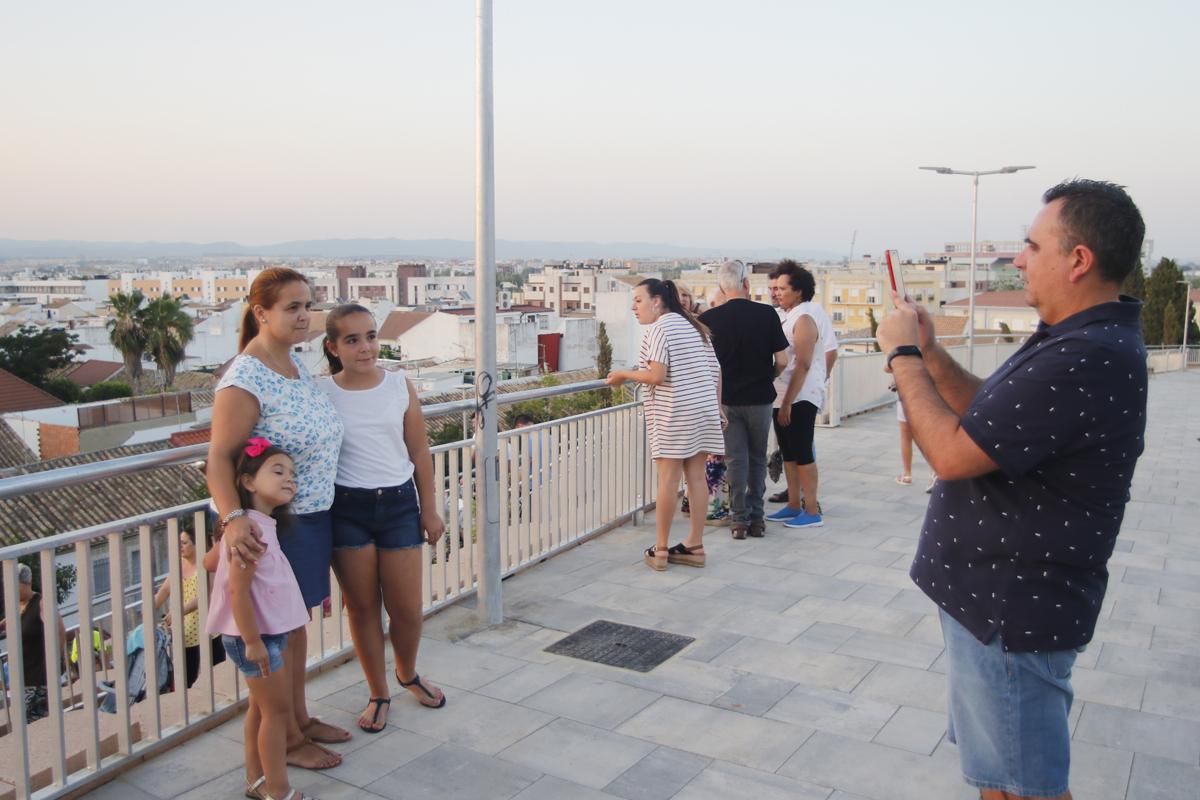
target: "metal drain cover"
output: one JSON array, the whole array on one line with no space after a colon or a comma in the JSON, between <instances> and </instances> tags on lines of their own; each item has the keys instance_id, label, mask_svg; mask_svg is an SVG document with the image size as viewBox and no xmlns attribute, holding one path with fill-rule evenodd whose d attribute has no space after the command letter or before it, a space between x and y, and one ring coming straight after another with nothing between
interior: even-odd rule
<instances>
[{"instance_id":1,"label":"metal drain cover","mask_svg":"<svg viewBox=\"0 0 1200 800\"><path fill-rule=\"evenodd\" d=\"M641 672L649 672L693 642L694 638L656 630L616 623L604 620L598 620L545 648L547 652Z\"/></svg>"}]
</instances>

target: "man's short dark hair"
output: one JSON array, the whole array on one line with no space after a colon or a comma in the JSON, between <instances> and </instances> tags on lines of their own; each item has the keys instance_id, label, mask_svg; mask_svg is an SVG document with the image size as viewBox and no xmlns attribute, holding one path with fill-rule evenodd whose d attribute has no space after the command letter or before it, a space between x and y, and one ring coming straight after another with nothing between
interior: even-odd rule
<instances>
[{"instance_id":1,"label":"man's short dark hair","mask_svg":"<svg viewBox=\"0 0 1200 800\"><path fill-rule=\"evenodd\" d=\"M1074 179L1059 184L1047 190L1042 198L1045 204L1061 199L1060 219L1063 231L1059 246L1066 252L1081 244L1089 248L1095 256L1097 268L1105 281L1120 284L1137 265L1145 233L1145 225L1139 210L1122 186L1109 182L1081 179Z\"/></svg>"},{"instance_id":2,"label":"man's short dark hair","mask_svg":"<svg viewBox=\"0 0 1200 800\"><path fill-rule=\"evenodd\" d=\"M532 416L523 413L516 416L513 421L513 427L520 427L531 426L535 424L535 421Z\"/></svg>"},{"instance_id":3,"label":"man's short dark hair","mask_svg":"<svg viewBox=\"0 0 1200 800\"><path fill-rule=\"evenodd\" d=\"M776 279L786 276L792 289L801 292L802 301L807 302L812 300L815 295L815 279L811 272L792 259L784 259L777 264L770 274L769 278Z\"/></svg>"}]
</instances>

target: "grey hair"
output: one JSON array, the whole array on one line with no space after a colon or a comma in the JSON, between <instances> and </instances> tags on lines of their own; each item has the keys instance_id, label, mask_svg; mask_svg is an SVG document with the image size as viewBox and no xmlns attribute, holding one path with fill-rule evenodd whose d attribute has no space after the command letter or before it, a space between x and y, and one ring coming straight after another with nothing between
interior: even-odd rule
<instances>
[{"instance_id":1,"label":"grey hair","mask_svg":"<svg viewBox=\"0 0 1200 800\"><path fill-rule=\"evenodd\" d=\"M32 585L33 577L31 568L25 564L18 564L17 574L19 583L27 585Z\"/></svg>"},{"instance_id":2,"label":"grey hair","mask_svg":"<svg viewBox=\"0 0 1200 800\"><path fill-rule=\"evenodd\" d=\"M728 294L742 293L743 285L748 278L748 272L745 264L739 260L725 261L717 269L717 282L721 289Z\"/></svg>"}]
</instances>

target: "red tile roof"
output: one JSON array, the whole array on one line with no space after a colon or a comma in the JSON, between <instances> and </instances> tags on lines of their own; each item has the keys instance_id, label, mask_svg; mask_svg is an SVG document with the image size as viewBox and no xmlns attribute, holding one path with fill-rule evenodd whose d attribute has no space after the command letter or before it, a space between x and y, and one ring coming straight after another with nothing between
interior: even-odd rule
<instances>
[{"instance_id":1,"label":"red tile roof","mask_svg":"<svg viewBox=\"0 0 1200 800\"><path fill-rule=\"evenodd\" d=\"M418 325L433 314L432 312L405 311L397 309L391 311L379 330L378 339L386 341L394 341L400 336Z\"/></svg>"},{"instance_id":2,"label":"red tile roof","mask_svg":"<svg viewBox=\"0 0 1200 800\"><path fill-rule=\"evenodd\" d=\"M64 402L35 386L0 368L0 413L16 412L50 407L63 406Z\"/></svg>"},{"instance_id":3,"label":"red tile roof","mask_svg":"<svg viewBox=\"0 0 1200 800\"><path fill-rule=\"evenodd\" d=\"M211 427L202 428L179 432L170 435L168 441L171 447L176 448L199 444L209 443L211 436Z\"/></svg>"},{"instance_id":4,"label":"red tile roof","mask_svg":"<svg viewBox=\"0 0 1200 800\"><path fill-rule=\"evenodd\" d=\"M123 363L94 359L75 363L64 369L62 375L81 387L90 387L98 383L115 378L124 368Z\"/></svg>"}]
</instances>

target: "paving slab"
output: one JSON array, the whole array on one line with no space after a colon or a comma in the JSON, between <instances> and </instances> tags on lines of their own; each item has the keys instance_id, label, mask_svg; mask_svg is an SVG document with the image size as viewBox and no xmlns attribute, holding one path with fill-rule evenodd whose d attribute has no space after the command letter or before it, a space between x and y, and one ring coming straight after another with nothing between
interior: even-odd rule
<instances>
[{"instance_id":1,"label":"paving slab","mask_svg":"<svg viewBox=\"0 0 1200 800\"><path fill-rule=\"evenodd\" d=\"M617 729L619 733L706 756L769 772L777 770L812 733L812 729L761 718L667 697L653 704Z\"/></svg>"},{"instance_id":2,"label":"paving slab","mask_svg":"<svg viewBox=\"0 0 1200 800\"><path fill-rule=\"evenodd\" d=\"M1171 759L1194 765L1200 760L1200 722L1156 715L1089 703L1084 709L1075 732L1076 739L1117 749Z\"/></svg>"},{"instance_id":3,"label":"paving slab","mask_svg":"<svg viewBox=\"0 0 1200 800\"><path fill-rule=\"evenodd\" d=\"M831 792L829 788L773 774L753 770L722 762L714 762L712 766L702 771L676 796L674 800L729 800L733 798L753 798L757 800L825 800Z\"/></svg>"},{"instance_id":4,"label":"paving slab","mask_svg":"<svg viewBox=\"0 0 1200 800\"><path fill-rule=\"evenodd\" d=\"M1137 753L1134 757L1126 800L1187 800L1196 796L1196 787L1200 785L1200 768L1175 761Z\"/></svg>"},{"instance_id":5,"label":"paving slab","mask_svg":"<svg viewBox=\"0 0 1200 800\"><path fill-rule=\"evenodd\" d=\"M712 762L710 758L672 748L660 746L603 789L607 794L631 800L667 800L673 798Z\"/></svg>"},{"instance_id":6,"label":"paving slab","mask_svg":"<svg viewBox=\"0 0 1200 800\"><path fill-rule=\"evenodd\" d=\"M612 729L659 698L660 694L587 674L571 673L553 684L524 699L521 704L527 707L601 728Z\"/></svg>"},{"instance_id":7,"label":"paving slab","mask_svg":"<svg viewBox=\"0 0 1200 800\"><path fill-rule=\"evenodd\" d=\"M367 790L391 800L411 800L418 797L424 800L508 800L541 778L541 772L455 745L442 745L369 785Z\"/></svg>"},{"instance_id":8,"label":"paving slab","mask_svg":"<svg viewBox=\"0 0 1200 800\"><path fill-rule=\"evenodd\" d=\"M644 741L566 719L558 719L505 749L499 754L500 758L597 790L602 789L640 761L655 749L654 745Z\"/></svg>"}]
</instances>

